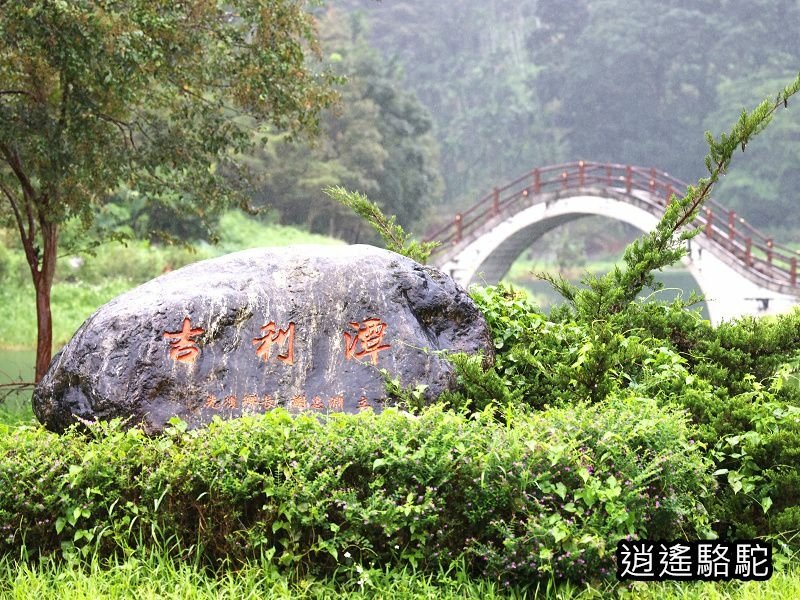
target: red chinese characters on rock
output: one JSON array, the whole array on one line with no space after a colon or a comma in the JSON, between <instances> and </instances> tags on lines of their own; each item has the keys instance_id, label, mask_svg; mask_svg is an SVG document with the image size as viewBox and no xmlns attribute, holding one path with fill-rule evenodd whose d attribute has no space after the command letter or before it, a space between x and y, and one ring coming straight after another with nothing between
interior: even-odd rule
<instances>
[{"instance_id":1,"label":"red chinese characters on rock","mask_svg":"<svg viewBox=\"0 0 800 600\"><path fill-rule=\"evenodd\" d=\"M192 328L190 318L186 317L183 322L182 330L178 332L163 332L163 338L171 339L170 346L169 357L173 360L186 363L193 363L200 353L200 349L194 338L205 332L202 328Z\"/></svg>"},{"instance_id":2,"label":"red chinese characters on rock","mask_svg":"<svg viewBox=\"0 0 800 600\"><path fill-rule=\"evenodd\" d=\"M242 397L241 404L242 411L262 409L269 410L276 408L277 404L271 395L265 395L261 398L254 394L248 394ZM239 408L239 399L234 395L228 395L219 400L216 395L209 394L203 406L205 408L217 411L224 409L232 410Z\"/></svg>"},{"instance_id":3,"label":"red chinese characters on rock","mask_svg":"<svg viewBox=\"0 0 800 600\"><path fill-rule=\"evenodd\" d=\"M237 396L228 395L220 399L215 395L209 393L202 407L217 411L224 409L232 410L241 407L242 411L272 410L279 406L277 402L269 393L261 398L255 394L247 394L242 397L240 406ZM340 412L344 411L344 396L340 394L328 398L327 403L319 396L314 396L309 404L306 394L299 394L290 398L286 408L291 411L302 411L306 410ZM362 397L359 403L359 410L371 407L366 398Z\"/></svg>"},{"instance_id":4,"label":"red chinese characters on rock","mask_svg":"<svg viewBox=\"0 0 800 600\"><path fill-rule=\"evenodd\" d=\"M295 395L291 400L290 409L299 410L305 410L308 406L307 401L305 395Z\"/></svg>"},{"instance_id":5,"label":"red chinese characters on rock","mask_svg":"<svg viewBox=\"0 0 800 600\"><path fill-rule=\"evenodd\" d=\"M359 359L369 356L373 365L377 365L378 353L392 347L388 344L383 344L383 337L386 331L387 325L378 318L369 318L359 323L351 321L350 326L357 331L353 334L344 332L345 344L345 356L346 360Z\"/></svg>"},{"instance_id":6,"label":"red chinese characters on rock","mask_svg":"<svg viewBox=\"0 0 800 600\"><path fill-rule=\"evenodd\" d=\"M279 348L286 344L286 351L282 354L276 355L276 359L290 365L294 364L294 347L295 323L290 322L286 329L278 329L274 321L271 321L260 329L265 334L261 337L253 339L253 344L258 346L256 353L258 357L263 359L265 362L269 360L273 344Z\"/></svg>"},{"instance_id":7,"label":"red chinese characters on rock","mask_svg":"<svg viewBox=\"0 0 800 600\"><path fill-rule=\"evenodd\" d=\"M261 407L261 402L257 395L251 394L247 394L242 399L242 410L251 410L256 409Z\"/></svg>"},{"instance_id":8,"label":"red chinese characters on rock","mask_svg":"<svg viewBox=\"0 0 800 600\"><path fill-rule=\"evenodd\" d=\"M344 409L344 397L341 395L337 395L330 398L328 402L328 410L331 411L342 412Z\"/></svg>"},{"instance_id":9,"label":"red chinese characters on rock","mask_svg":"<svg viewBox=\"0 0 800 600\"><path fill-rule=\"evenodd\" d=\"M324 398L318 395L308 396L302 391L278 401L269 394L260 397L255 394L245 394L240 399L230 394L220 397L210 394L202 404L202 408L218 411L267 411L281 406L293 412L312 411L344 412L345 408L344 394L340 393ZM354 332L344 332L345 360L361 360L367 357L373 365L377 365L379 352L390 349L391 345L383 341L388 325L379 318L372 317L359 322L349 323ZM266 362L273 358L288 365L294 365L294 347L296 324L290 321L285 329L279 328L274 320L261 327L262 336L253 338L256 356ZM170 357L175 361L192 363L202 351L195 339L206 331L201 328L193 328L190 317L185 317L181 331L175 332L164 332L163 337L170 339ZM362 391L357 403L357 411L373 408L373 404Z\"/></svg>"}]
</instances>

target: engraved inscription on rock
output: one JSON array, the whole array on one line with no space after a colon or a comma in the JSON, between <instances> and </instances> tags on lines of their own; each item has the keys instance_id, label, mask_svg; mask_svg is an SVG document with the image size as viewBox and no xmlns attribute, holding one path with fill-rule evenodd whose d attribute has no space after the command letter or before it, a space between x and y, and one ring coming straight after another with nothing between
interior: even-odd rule
<instances>
[{"instance_id":1,"label":"engraved inscription on rock","mask_svg":"<svg viewBox=\"0 0 800 600\"><path fill-rule=\"evenodd\" d=\"M380 410L386 402L382 368L406 385L425 384L428 402L456 384L451 365L435 349L492 355L491 339L485 321L464 290L443 273L386 250L359 245L336 247L302 246L250 250L196 263L155 279L109 302L92 315L56 357L34 393L34 412L49 429L61 431L78 418L88 420L122 417L154 433L162 430L172 416L178 416L194 426L209 422L216 415L226 418L282 407L294 413L357 412L368 409Z\"/></svg>"}]
</instances>

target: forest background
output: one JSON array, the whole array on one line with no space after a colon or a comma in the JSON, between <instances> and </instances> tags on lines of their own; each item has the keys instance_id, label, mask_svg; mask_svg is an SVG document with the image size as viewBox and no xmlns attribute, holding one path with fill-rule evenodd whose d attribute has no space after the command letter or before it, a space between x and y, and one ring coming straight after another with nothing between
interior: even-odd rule
<instances>
[{"instance_id":1,"label":"forest background","mask_svg":"<svg viewBox=\"0 0 800 600\"><path fill-rule=\"evenodd\" d=\"M483 196L487 191L535 167L580 159L655 167L689 183L703 174L704 130L723 131L738 114L795 76L800 62L796 33L800 25L800 3L794 0L739 2L700 0L660 3L653 0L580 0L568 2L464 1L454 4L410 1L334 0L316 10L324 60L334 71L347 77L339 106L325 113L319 138L302 141L274 128L263 150L250 157L250 165L262 178L253 193L253 205L269 209L272 220L354 242L375 241L368 226L321 191L334 184L365 193L404 227L422 236ZM800 223L796 200L800 181L800 115L787 113L748 149L751 155L717 186L715 198L757 227L783 241L791 242ZM109 198L98 225L146 236L156 221L172 223L167 233L190 241L207 235L207 229L172 212L169 206L151 206L123 194ZM634 236L621 223L601 230L590 218L556 233L557 251L574 255L621 248Z\"/></svg>"},{"instance_id":2,"label":"forest background","mask_svg":"<svg viewBox=\"0 0 800 600\"><path fill-rule=\"evenodd\" d=\"M375 3L371 0L342 0L329 3L320 16L320 32L328 58L349 78L340 114L329 114L322 141L312 148L286 144L276 137L261 160L267 178L258 195L259 202L276 208L283 223L304 224L311 230L357 241L365 235L358 222L319 191L326 185L337 184L366 193L405 226L421 234L476 201L493 187L538 166L579 159L656 167L690 183L702 175L705 144L700 132L725 130L743 108L752 105L795 76L800 64L800 3L793 0L740 2L711 0L669 2L604 0L529 2L502 0L431 3L418 0ZM756 226L790 242L800 224L796 201L800 180L800 115L785 115L748 149L751 155L717 186L716 198ZM610 244L620 228L608 233L581 237L579 251L592 251L595 244Z\"/></svg>"}]
</instances>

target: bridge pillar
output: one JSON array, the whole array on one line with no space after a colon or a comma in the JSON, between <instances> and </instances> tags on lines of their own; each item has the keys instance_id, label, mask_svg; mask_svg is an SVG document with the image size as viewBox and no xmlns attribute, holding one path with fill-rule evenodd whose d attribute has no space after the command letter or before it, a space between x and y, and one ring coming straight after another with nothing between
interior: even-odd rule
<instances>
[{"instance_id":1,"label":"bridge pillar","mask_svg":"<svg viewBox=\"0 0 800 600\"><path fill-rule=\"evenodd\" d=\"M707 239L700 235L691 240L689 253L686 258L685 264L694 277L705 296L711 322L715 324L744 315L759 316L780 314L791 310L797 303L797 297L773 291L747 278L717 257Z\"/></svg>"}]
</instances>

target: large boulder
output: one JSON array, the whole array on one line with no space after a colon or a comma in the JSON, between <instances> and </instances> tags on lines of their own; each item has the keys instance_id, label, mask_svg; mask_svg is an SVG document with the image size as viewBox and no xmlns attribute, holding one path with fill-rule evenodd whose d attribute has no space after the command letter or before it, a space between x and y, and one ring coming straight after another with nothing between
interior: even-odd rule
<instances>
[{"instance_id":1,"label":"large boulder","mask_svg":"<svg viewBox=\"0 0 800 600\"><path fill-rule=\"evenodd\" d=\"M34 392L34 413L50 430L61 431L78 419L103 420L122 417L152 433L160 432L174 415L194 426L209 422L217 415L226 418L283 407L293 412L355 412L370 408L379 410L387 400L382 369L406 386L424 385L427 402L456 385L452 367L437 349L492 355L491 337L486 323L468 295L445 274L389 251L363 245L335 247L307 246L256 249L202 261L161 276L110 301L91 316L53 360L48 371Z\"/></svg>"}]
</instances>

